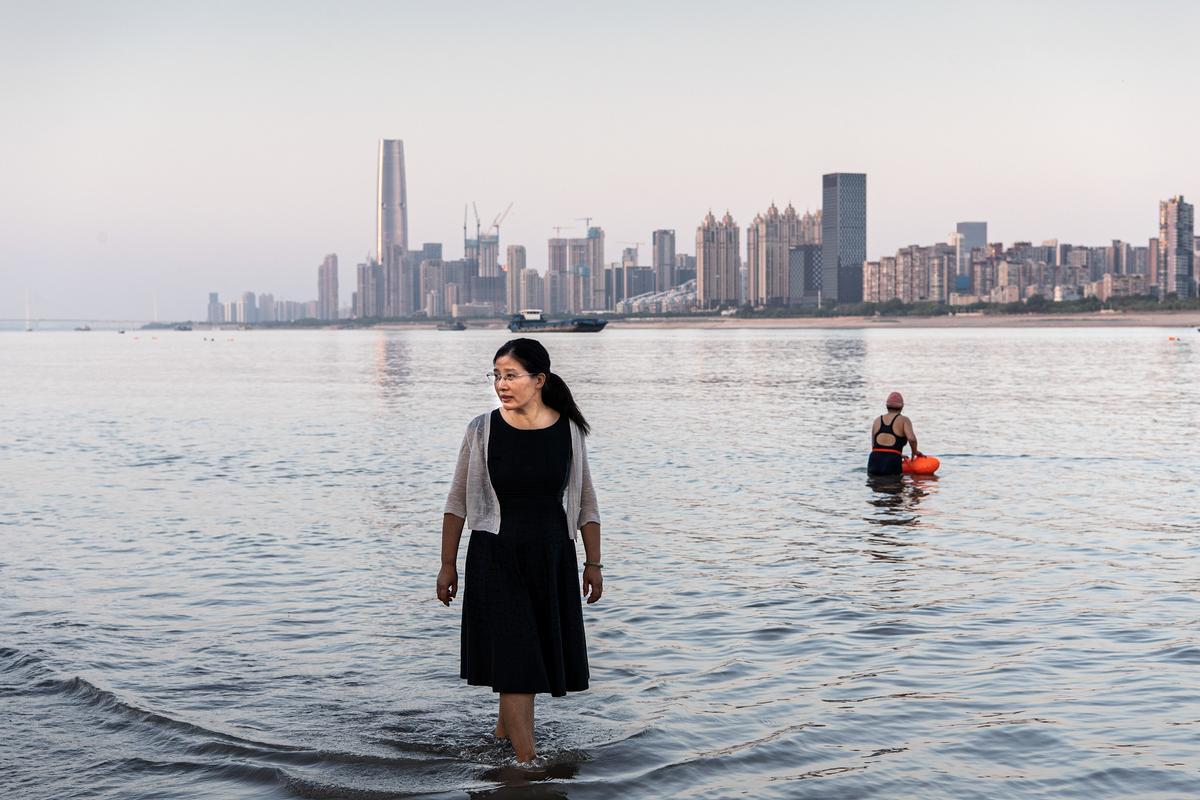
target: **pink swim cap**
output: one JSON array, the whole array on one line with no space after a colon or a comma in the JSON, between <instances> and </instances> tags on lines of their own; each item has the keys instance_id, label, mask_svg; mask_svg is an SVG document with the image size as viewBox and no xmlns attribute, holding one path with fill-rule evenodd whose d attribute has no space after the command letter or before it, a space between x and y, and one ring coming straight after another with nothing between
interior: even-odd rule
<instances>
[{"instance_id":1,"label":"pink swim cap","mask_svg":"<svg viewBox=\"0 0 1200 800\"><path fill-rule=\"evenodd\" d=\"M904 400L901 393L893 391L888 396L886 400L886 408L902 408L904 405Z\"/></svg>"}]
</instances>

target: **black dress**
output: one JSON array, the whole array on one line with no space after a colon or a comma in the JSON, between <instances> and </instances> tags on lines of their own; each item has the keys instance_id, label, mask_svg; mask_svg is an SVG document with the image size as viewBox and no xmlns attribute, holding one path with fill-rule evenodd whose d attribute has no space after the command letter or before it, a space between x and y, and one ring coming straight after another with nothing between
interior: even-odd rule
<instances>
[{"instance_id":1,"label":"black dress","mask_svg":"<svg viewBox=\"0 0 1200 800\"><path fill-rule=\"evenodd\" d=\"M563 694L587 689L589 677L575 546L570 537L562 501L569 474L571 455L570 426L565 414L549 428L533 430L514 429L497 410L492 412L487 459L490 478L499 500L501 516L500 534L472 530L467 554L464 585L460 675L472 685L490 686L495 692Z\"/></svg>"}]
</instances>

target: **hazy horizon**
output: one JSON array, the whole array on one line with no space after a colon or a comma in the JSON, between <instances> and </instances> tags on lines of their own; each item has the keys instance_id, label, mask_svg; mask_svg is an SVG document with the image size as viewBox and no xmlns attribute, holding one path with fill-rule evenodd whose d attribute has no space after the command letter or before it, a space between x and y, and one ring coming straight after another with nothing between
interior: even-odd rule
<instances>
[{"instance_id":1,"label":"hazy horizon","mask_svg":"<svg viewBox=\"0 0 1200 800\"><path fill-rule=\"evenodd\" d=\"M960 220L986 220L992 241L1058 239L1093 246L1118 238L1139 245L1157 233L1157 201L1200 193L1200 163L1193 137L1200 115L1189 95L1197 71L1189 58L1200 11L1183 2L1013 4L933 3L758 4L735 15L716 3L609 4L581 9L545 3L445 7L420 3L353 3L339 8L309 4L5 3L0 72L8 113L0 134L5 192L0 195L0 318L23 317L27 291L38 317L150 317L155 294L164 320L202 317L209 290L227 299L247 289L291 300L316 299L317 266L327 252L339 255L342 304L349 301L354 265L373 250L377 140L396 137L406 144L410 243L443 242L447 259L460 256L463 206L475 200L485 227L511 200L515 204L501 231L501 246L524 244L530 267L543 270L554 225L579 236L586 215L605 230L608 262L636 240L648 265L652 229L675 228L680 252L694 252L694 230L707 210L730 211L742 227L772 202L817 210L823 172L868 173L868 257L877 258L907 244L941 242Z\"/></svg>"}]
</instances>

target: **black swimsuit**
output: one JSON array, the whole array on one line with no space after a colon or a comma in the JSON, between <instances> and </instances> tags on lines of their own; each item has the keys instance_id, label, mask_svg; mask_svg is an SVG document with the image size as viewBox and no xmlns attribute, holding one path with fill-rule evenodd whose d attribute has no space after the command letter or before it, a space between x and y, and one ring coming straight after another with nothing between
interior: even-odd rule
<instances>
[{"instance_id":1,"label":"black swimsuit","mask_svg":"<svg viewBox=\"0 0 1200 800\"><path fill-rule=\"evenodd\" d=\"M902 452L907 443L907 438L895 432L892 427L901 414L897 413L889 424L885 419L885 415L880 417L880 428L873 438L873 448L868 461L868 474L873 475L902 475ZM879 442L878 437L884 433L892 435L895 440L894 444L886 445Z\"/></svg>"}]
</instances>

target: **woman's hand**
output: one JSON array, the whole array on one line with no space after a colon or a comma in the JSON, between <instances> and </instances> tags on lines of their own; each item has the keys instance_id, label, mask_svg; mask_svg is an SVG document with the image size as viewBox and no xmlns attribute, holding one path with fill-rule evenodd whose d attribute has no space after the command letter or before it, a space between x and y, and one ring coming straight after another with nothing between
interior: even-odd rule
<instances>
[{"instance_id":1,"label":"woman's hand","mask_svg":"<svg viewBox=\"0 0 1200 800\"><path fill-rule=\"evenodd\" d=\"M437 597L444 605L449 606L457 593L458 576L456 566L451 564L443 564L440 569L437 579Z\"/></svg>"},{"instance_id":2,"label":"woman's hand","mask_svg":"<svg viewBox=\"0 0 1200 800\"><path fill-rule=\"evenodd\" d=\"M601 569L595 566L585 566L583 571L582 580L582 592L588 605L597 602L602 595L603 589L603 580Z\"/></svg>"}]
</instances>

